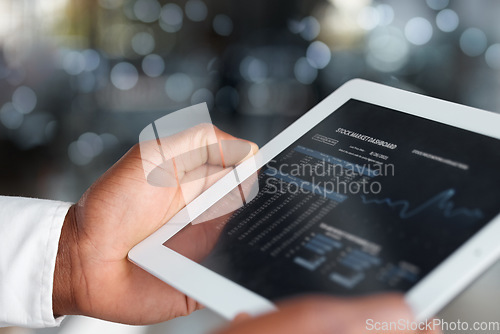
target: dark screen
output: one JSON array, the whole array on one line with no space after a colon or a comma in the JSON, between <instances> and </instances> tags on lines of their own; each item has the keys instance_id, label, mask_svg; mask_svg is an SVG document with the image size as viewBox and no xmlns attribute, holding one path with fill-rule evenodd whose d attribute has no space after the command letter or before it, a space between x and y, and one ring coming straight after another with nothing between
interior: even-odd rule
<instances>
[{"instance_id":1,"label":"dark screen","mask_svg":"<svg viewBox=\"0 0 500 334\"><path fill-rule=\"evenodd\" d=\"M350 100L260 169L258 176L259 192L251 201L233 213L210 222L188 226L185 230L211 230L212 241L201 256L192 256L175 245L187 232L183 231L164 244L184 255L199 261L202 265L271 300L307 293L317 292L338 295L352 295L386 291L407 291L500 212L500 141L471 132L356 100Z\"/></svg>"}]
</instances>

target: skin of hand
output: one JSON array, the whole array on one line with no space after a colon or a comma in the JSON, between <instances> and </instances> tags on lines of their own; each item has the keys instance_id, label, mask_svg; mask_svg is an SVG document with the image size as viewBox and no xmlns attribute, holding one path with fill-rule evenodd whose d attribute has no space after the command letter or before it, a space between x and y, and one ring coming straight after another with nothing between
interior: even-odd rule
<instances>
[{"instance_id":1,"label":"skin of hand","mask_svg":"<svg viewBox=\"0 0 500 334\"><path fill-rule=\"evenodd\" d=\"M381 330L369 326L379 322L378 327L380 329L383 323L404 323L413 321L412 313L401 295L395 294L385 294L359 298L343 299L324 296L308 296L285 302L279 306L279 311L254 318L244 314L240 315L226 328L216 334L250 334L261 333L284 334L365 334L373 333L380 334L401 334L405 333L434 334L441 333L439 329L430 327L426 328L423 322L420 331L412 331L411 329ZM367 323L370 319L374 322Z\"/></svg>"},{"instance_id":2,"label":"skin of hand","mask_svg":"<svg viewBox=\"0 0 500 334\"><path fill-rule=\"evenodd\" d=\"M132 324L152 324L188 314L201 307L197 302L171 287L128 261L127 256L130 249L164 224L184 206L226 173L234 165L255 153L258 149L255 144L235 138L209 125L201 125L161 140L162 149L170 156L177 157L175 175L171 175L166 171L167 177L178 179L178 187L160 187L149 184L146 179L143 165L145 161L153 166L161 165L159 148L156 142L136 145L90 187L76 204L68 211L61 233L54 277L53 300L53 311L55 315L80 314L116 322ZM217 142L232 141L237 144L224 151L222 160L219 148L213 145L214 130ZM241 150L238 142L243 143L248 148ZM193 242L194 247L199 243Z\"/></svg>"},{"instance_id":3,"label":"skin of hand","mask_svg":"<svg viewBox=\"0 0 500 334\"><path fill-rule=\"evenodd\" d=\"M180 186L182 180L196 180L183 187L157 187L148 183L144 173L144 157L153 166L161 166L157 144L135 146L89 188L79 201L68 212L61 233L54 277L53 310L55 315L79 314L116 322L140 325L156 323L189 314L202 307L197 302L171 287L128 261L127 256L129 250L164 224L184 206L228 171L228 166L235 165L257 151L257 145L242 140L251 147L250 151L237 149L225 151L222 163L220 153L209 140L210 134L214 129L211 125L202 125L161 141L163 148L171 151L171 156L181 156L176 166L176 176L166 171L167 177L176 178ZM365 322L367 318L387 320L411 319L411 313L401 297L396 295L381 296L355 299L337 299L329 297L307 297L283 303L279 311L256 318L241 316L220 334L271 333L366 333ZM193 242L193 249L185 250L195 258L202 256L213 244L217 238L209 226L218 222L214 221L194 226L191 236L197 240L205 236L205 246L199 247L203 242ZM215 128L218 142L237 139Z\"/></svg>"}]
</instances>

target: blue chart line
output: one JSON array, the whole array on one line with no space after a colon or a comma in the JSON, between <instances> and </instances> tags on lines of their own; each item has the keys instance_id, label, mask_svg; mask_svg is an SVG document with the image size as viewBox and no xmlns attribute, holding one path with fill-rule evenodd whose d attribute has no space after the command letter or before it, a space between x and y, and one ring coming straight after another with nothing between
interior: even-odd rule
<instances>
[{"instance_id":1,"label":"blue chart line","mask_svg":"<svg viewBox=\"0 0 500 334\"><path fill-rule=\"evenodd\" d=\"M313 240L322 241L320 242L325 243L333 247L338 249L342 248L342 243L338 241L332 239L321 234L316 234Z\"/></svg>"},{"instance_id":2,"label":"blue chart line","mask_svg":"<svg viewBox=\"0 0 500 334\"><path fill-rule=\"evenodd\" d=\"M300 257L296 257L294 260L295 263L311 271L313 271L317 269L322 263L326 261L326 259L325 257L321 257L315 261L309 261Z\"/></svg>"},{"instance_id":3,"label":"blue chart line","mask_svg":"<svg viewBox=\"0 0 500 334\"><path fill-rule=\"evenodd\" d=\"M381 260L377 257L375 257L364 252L358 250L354 250L345 255L341 262L342 264L355 270L367 269L373 266L381 265Z\"/></svg>"},{"instance_id":4,"label":"blue chart line","mask_svg":"<svg viewBox=\"0 0 500 334\"><path fill-rule=\"evenodd\" d=\"M358 249L353 249L345 254L340 260L339 263L344 266L352 270L356 274L350 275L342 274L336 271L332 272L329 277L333 281L338 284L346 288L351 289L358 284L364 279L366 275L366 271L374 267L379 266L383 263L380 258L376 256L367 253Z\"/></svg>"},{"instance_id":5,"label":"blue chart line","mask_svg":"<svg viewBox=\"0 0 500 334\"><path fill-rule=\"evenodd\" d=\"M365 274L360 272L355 275L352 277L348 278L335 272L334 272L329 275L331 280L335 282L348 289L351 289L359 283L365 278Z\"/></svg>"},{"instance_id":6,"label":"blue chart line","mask_svg":"<svg viewBox=\"0 0 500 334\"><path fill-rule=\"evenodd\" d=\"M312 248L316 248L321 250L324 252L328 252L333 250L334 249L338 249L342 248L342 244L341 243L337 241L320 234L314 236L311 240L310 239L306 245L307 246L312 246Z\"/></svg>"},{"instance_id":7,"label":"blue chart line","mask_svg":"<svg viewBox=\"0 0 500 334\"><path fill-rule=\"evenodd\" d=\"M404 279L411 282L416 282L420 276L416 274L402 268L396 267L394 266L382 275L379 279L383 281L388 281L392 280L396 278L400 279Z\"/></svg>"},{"instance_id":8,"label":"blue chart line","mask_svg":"<svg viewBox=\"0 0 500 334\"><path fill-rule=\"evenodd\" d=\"M304 246L307 249L321 256L317 260L313 261L307 260L301 257L296 257L294 260L295 263L309 270L313 271L317 269L322 263L326 261L325 254L335 249L340 249L343 245L338 241L332 239L321 234L318 234L309 240Z\"/></svg>"},{"instance_id":9,"label":"blue chart line","mask_svg":"<svg viewBox=\"0 0 500 334\"><path fill-rule=\"evenodd\" d=\"M323 249L317 246L310 243L309 243L304 246L304 247L320 255L324 255L326 251L326 250Z\"/></svg>"},{"instance_id":10,"label":"blue chart line","mask_svg":"<svg viewBox=\"0 0 500 334\"><path fill-rule=\"evenodd\" d=\"M368 199L363 194L361 197L364 204L371 204L386 205L391 208L400 208L399 215L401 219L407 219L415 216L433 207L442 210L443 216L447 218L452 218L458 216L464 216L479 219L483 217L483 212L479 209L455 208L455 203L451 199L456 193L455 189L448 189L431 198L419 206L411 210L409 201L405 200L397 200L395 201L389 198L379 199Z\"/></svg>"},{"instance_id":11,"label":"blue chart line","mask_svg":"<svg viewBox=\"0 0 500 334\"><path fill-rule=\"evenodd\" d=\"M381 262L380 258L374 256L366 253L357 249L351 251L350 255L356 258L365 260L366 261L373 265L379 265L382 263Z\"/></svg>"}]
</instances>

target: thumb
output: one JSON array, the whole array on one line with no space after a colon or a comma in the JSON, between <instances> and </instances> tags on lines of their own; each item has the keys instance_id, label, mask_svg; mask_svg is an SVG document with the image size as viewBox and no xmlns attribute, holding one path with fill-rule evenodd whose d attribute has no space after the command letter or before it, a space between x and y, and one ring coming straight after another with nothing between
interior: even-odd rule
<instances>
[{"instance_id":1,"label":"thumb","mask_svg":"<svg viewBox=\"0 0 500 334\"><path fill-rule=\"evenodd\" d=\"M173 135L155 140L151 140L140 143L141 155L145 176L149 184L161 187L179 187L185 175L205 165L219 166L223 168L234 166L247 159L256 153L258 148L254 143L232 136L220 130L211 124L202 124ZM201 173L197 173L198 177L208 177L207 172L215 173L221 169L206 169ZM191 177L188 181L193 181Z\"/></svg>"}]
</instances>

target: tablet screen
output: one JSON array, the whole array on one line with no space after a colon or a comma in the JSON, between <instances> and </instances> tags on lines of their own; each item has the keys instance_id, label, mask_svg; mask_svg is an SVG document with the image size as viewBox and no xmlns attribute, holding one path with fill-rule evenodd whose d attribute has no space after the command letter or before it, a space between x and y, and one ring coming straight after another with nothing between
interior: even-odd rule
<instances>
[{"instance_id":1,"label":"tablet screen","mask_svg":"<svg viewBox=\"0 0 500 334\"><path fill-rule=\"evenodd\" d=\"M390 109L355 100L350 100L267 163L258 172L259 193L250 201L232 213L209 222L188 226L168 241L164 245L200 263L207 268L271 300L307 293L328 293L336 295L352 295L386 291L407 291L500 212L500 141L492 138ZM187 244L196 244L197 251L193 251Z\"/></svg>"}]
</instances>

